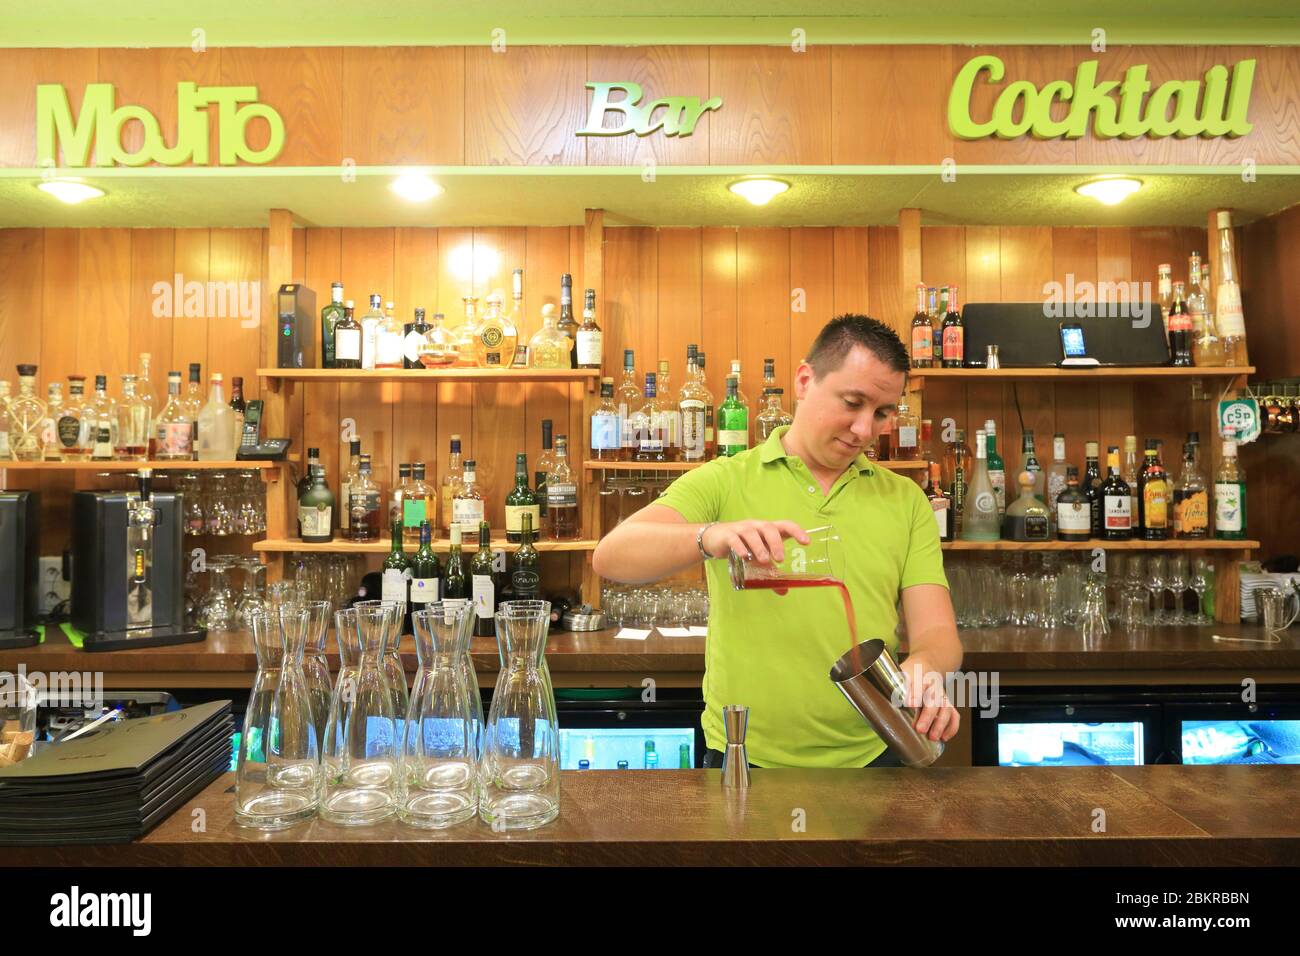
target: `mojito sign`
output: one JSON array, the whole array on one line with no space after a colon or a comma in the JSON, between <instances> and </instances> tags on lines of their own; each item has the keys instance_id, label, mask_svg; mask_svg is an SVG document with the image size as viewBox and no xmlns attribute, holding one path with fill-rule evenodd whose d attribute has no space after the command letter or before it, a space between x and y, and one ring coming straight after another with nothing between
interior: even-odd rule
<instances>
[{"instance_id":1,"label":"mojito sign","mask_svg":"<svg viewBox=\"0 0 1300 956\"><path fill-rule=\"evenodd\" d=\"M579 136L619 136L631 132L643 137L662 129L665 136L690 136L704 113L722 107L721 97L713 97L702 102L698 97L663 97L638 105L643 95L642 87L633 81L618 82L589 82L584 85L594 93L586 126L575 133ZM625 119L620 126L609 128L603 127L604 115L609 112L621 113ZM624 94L621 99L610 101L610 94L619 90ZM662 109L657 119L653 114Z\"/></svg>"},{"instance_id":2,"label":"mojito sign","mask_svg":"<svg viewBox=\"0 0 1300 956\"><path fill-rule=\"evenodd\" d=\"M58 165L58 147L62 147L65 167L84 167L92 164L100 167L145 165L152 162L171 167L183 164L206 165L210 163L209 106L216 104L218 127L218 165L265 164L279 156L286 140L283 120L273 108L257 101L257 86L199 86L193 82L177 83L177 134L174 146L166 145L158 118L138 104L117 106L113 84L95 83L86 85L80 108L74 118L65 86L41 83L36 90L37 163L43 166ZM246 143L246 128L253 119L263 119L271 131L266 147L254 151ZM121 142L124 125L137 120L144 129L144 143L136 152L128 152Z\"/></svg>"},{"instance_id":3,"label":"mojito sign","mask_svg":"<svg viewBox=\"0 0 1300 956\"><path fill-rule=\"evenodd\" d=\"M1202 80L1171 80L1152 89L1146 64L1131 66L1121 80L1097 81L1098 60L1079 63L1073 83L1063 80L1048 81L1041 89L1028 80L1015 80L1001 89L989 118L979 120L971 115L971 98L978 82L1001 83L1005 74L1004 61L993 55L975 56L960 69L949 94L948 127L958 138L970 140L994 136L1007 140L1031 133L1038 139L1080 139L1091 129L1098 138L1241 137L1253 129L1246 116L1256 64L1254 59L1241 60L1231 68L1217 64L1206 71ZM1070 105L1068 114L1060 120L1052 117L1052 107L1058 103Z\"/></svg>"}]
</instances>

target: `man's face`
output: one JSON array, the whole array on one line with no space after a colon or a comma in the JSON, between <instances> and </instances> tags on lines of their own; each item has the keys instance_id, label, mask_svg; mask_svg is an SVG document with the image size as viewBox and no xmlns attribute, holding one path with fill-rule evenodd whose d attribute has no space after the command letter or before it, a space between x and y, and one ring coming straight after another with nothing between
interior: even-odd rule
<instances>
[{"instance_id":1,"label":"man's face","mask_svg":"<svg viewBox=\"0 0 1300 956\"><path fill-rule=\"evenodd\" d=\"M819 466L841 471L876 438L896 412L905 384L905 374L891 369L871 352L860 346L854 346L839 368L817 379L808 363L801 363L794 378L798 400L797 423L803 444Z\"/></svg>"}]
</instances>

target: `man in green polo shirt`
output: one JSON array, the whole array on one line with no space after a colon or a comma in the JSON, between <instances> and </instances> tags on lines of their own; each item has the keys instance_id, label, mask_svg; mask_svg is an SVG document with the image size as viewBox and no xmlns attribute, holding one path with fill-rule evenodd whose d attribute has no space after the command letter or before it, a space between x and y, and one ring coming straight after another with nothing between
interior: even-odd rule
<instances>
[{"instance_id":1,"label":"man in green polo shirt","mask_svg":"<svg viewBox=\"0 0 1300 956\"><path fill-rule=\"evenodd\" d=\"M909 678L909 702L921 708L915 728L933 740L948 740L958 731L958 714L941 692L942 676L959 667L962 652L943 568L936 522L926 496L915 482L866 458L865 450L895 413L906 384L909 355L896 334L885 325L864 315L843 315L826 324L795 374L796 413L793 425L776 429L764 443L733 457L713 461L676 479L666 494L628 519L602 540L592 558L597 575L629 583L653 582L705 560L711 602L704 682L706 766L715 765L726 743L720 708L731 703L750 706L746 749L752 764L762 767L853 767L900 763L829 679L830 666L849 649L850 636L840 595L834 588L735 591L731 586L727 558L731 552L767 564L784 559L784 539L810 542L804 529L832 525L838 535L839 572L852 597L859 640L881 637L896 655L899 598L910 649L902 668Z\"/></svg>"}]
</instances>

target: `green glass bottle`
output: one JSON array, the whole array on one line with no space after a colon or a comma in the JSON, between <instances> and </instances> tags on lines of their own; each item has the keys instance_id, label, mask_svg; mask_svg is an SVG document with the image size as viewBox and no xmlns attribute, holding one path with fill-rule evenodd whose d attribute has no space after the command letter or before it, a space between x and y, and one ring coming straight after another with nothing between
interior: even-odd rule
<instances>
[{"instance_id":1,"label":"green glass bottle","mask_svg":"<svg viewBox=\"0 0 1300 956\"><path fill-rule=\"evenodd\" d=\"M335 281L331 286L331 302L321 309L321 330L322 368L331 369L336 367L335 344L335 328L344 315L345 308L343 302L343 285Z\"/></svg>"},{"instance_id":2,"label":"green glass bottle","mask_svg":"<svg viewBox=\"0 0 1300 956\"><path fill-rule=\"evenodd\" d=\"M450 545L442 593L443 601L466 601L470 596L470 588L462 550L462 532L459 526L453 526L450 531Z\"/></svg>"},{"instance_id":3,"label":"green glass bottle","mask_svg":"<svg viewBox=\"0 0 1300 956\"><path fill-rule=\"evenodd\" d=\"M383 601L401 604L404 623L404 634L409 623L407 616L409 581L411 577L410 565L402 550L402 527L400 519L392 522L391 528L392 538L391 550L382 565L382 584L381 597Z\"/></svg>"},{"instance_id":4,"label":"green glass bottle","mask_svg":"<svg viewBox=\"0 0 1300 956\"><path fill-rule=\"evenodd\" d=\"M746 450L748 446L748 408L738 399L738 379L734 376L728 376L726 380L726 398L718 410L717 420L719 457L733 456Z\"/></svg>"},{"instance_id":5,"label":"green glass bottle","mask_svg":"<svg viewBox=\"0 0 1300 956\"><path fill-rule=\"evenodd\" d=\"M509 542L518 543L522 540L522 522L525 517L531 518L534 530L540 528L540 508L536 496L529 486L526 453L517 453L515 475L516 484L506 497L505 503L506 519L506 537Z\"/></svg>"},{"instance_id":6,"label":"green glass bottle","mask_svg":"<svg viewBox=\"0 0 1300 956\"><path fill-rule=\"evenodd\" d=\"M298 518L303 542L323 543L332 541L332 527L335 498L325 480L324 467L320 465L311 465L312 484L307 491L298 496Z\"/></svg>"},{"instance_id":7,"label":"green glass bottle","mask_svg":"<svg viewBox=\"0 0 1300 956\"><path fill-rule=\"evenodd\" d=\"M481 521L479 527L479 547L472 560L470 568L472 594L476 616L474 631L475 636L495 636L494 616L496 607L497 580L493 568L493 559L490 544L490 527L487 521Z\"/></svg>"},{"instance_id":8,"label":"green glass bottle","mask_svg":"<svg viewBox=\"0 0 1300 956\"><path fill-rule=\"evenodd\" d=\"M540 572L539 555L532 543L534 533L532 514L526 512L523 516L522 542L512 558L511 585L513 600L540 600Z\"/></svg>"},{"instance_id":9,"label":"green glass bottle","mask_svg":"<svg viewBox=\"0 0 1300 956\"><path fill-rule=\"evenodd\" d=\"M437 556L431 548L432 531L429 521L421 521L419 532L420 538L419 548L410 561L410 576L409 599L412 612L424 609L427 604L441 599L440 583L441 575L441 567Z\"/></svg>"},{"instance_id":10,"label":"green glass bottle","mask_svg":"<svg viewBox=\"0 0 1300 956\"><path fill-rule=\"evenodd\" d=\"M682 743L679 747L679 768L684 769L693 769L693 764L691 758L690 745L686 743Z\"/></svg>"}]
</instances>

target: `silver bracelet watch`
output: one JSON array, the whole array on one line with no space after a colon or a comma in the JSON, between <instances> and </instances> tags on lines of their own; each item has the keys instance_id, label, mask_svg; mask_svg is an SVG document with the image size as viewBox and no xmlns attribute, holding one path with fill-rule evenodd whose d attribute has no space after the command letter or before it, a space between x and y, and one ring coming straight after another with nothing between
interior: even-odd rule
<instances>
[{"instance_id":1,"label":"silver bracelet watch","mask_svg":"<svg viewBox=\"0 0 1300 956\"><path fill-rule=\"evenodd\" d=\"M703 548L702 540L706 531L718 522L715 521L704 524L698 531L696 540L697 548L704 559L708 560L714 557Z\"/></svg>"}]
</instances>

